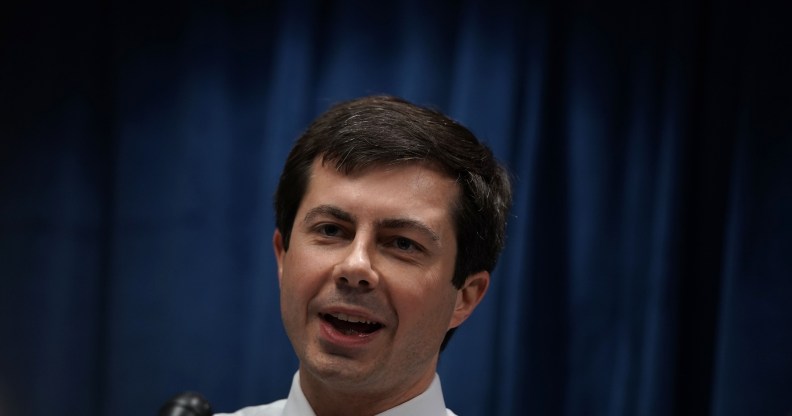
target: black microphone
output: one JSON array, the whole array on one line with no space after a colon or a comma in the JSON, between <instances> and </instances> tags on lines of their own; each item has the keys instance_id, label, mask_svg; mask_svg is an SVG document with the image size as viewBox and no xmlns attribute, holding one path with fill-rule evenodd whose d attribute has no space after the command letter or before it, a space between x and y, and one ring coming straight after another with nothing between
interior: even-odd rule
<instances>
[{"instance_id":1,"label":"black microphone","mask_svg":"<svg viewBox=\"0 0 792 416\"><path fill-rule=\"evenodd\" d=\"M179 394L173 397L160 408L158 416L212 416L213 412L210 404L201 394L187 391Z\"/></svg>"}]
</instances>

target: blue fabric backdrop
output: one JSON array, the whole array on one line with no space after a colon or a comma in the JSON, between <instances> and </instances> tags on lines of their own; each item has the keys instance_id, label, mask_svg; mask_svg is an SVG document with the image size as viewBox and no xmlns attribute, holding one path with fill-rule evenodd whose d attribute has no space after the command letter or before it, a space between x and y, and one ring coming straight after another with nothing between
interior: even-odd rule
<instances>
[{"instance_id":1,"label":"blue fabric backdrop","mask_svg":"<svg viewBox=\"0 0 792 416\"><path fill-rule=\"evenodd\" d=\"M477 2L111 2L6 5L2 17L0 93L0 415L150 415L172 394L188 389L201 391L222 411L285 397L296 362L280 323L274 261L270 244L274 221L270 199L290 144L313 117L338 100L374 93L389 93L444 110L484 139L514 174L515 202L507 246L484 304L461 329L441 358L440 370L449 406L464 415L783 415L792 410L792 45L792 31L779 4L675 1L652 4L574 1L509 3Z\"/></svg>"}]
</instances>

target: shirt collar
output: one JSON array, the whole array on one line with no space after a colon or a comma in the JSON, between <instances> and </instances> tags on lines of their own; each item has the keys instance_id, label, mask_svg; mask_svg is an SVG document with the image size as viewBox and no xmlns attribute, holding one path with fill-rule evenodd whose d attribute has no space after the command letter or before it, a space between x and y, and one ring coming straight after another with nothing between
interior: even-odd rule
<instances>
[{"instance_id":1,"label":"shirt collar","mask_svg":"<svg viewBox=\"0 0 792 416\"><path fill-rule=\"evenodd\" d=\"M399 416L422 415L446 415L447 413L439 377L436 373L433 380L427 390L410 400L386 411L377 416ZM283 412L283 416L315 416L315 413L308 402L300 386L299 371L294 375L291 388Z\"/></svg>"}]
</instances>

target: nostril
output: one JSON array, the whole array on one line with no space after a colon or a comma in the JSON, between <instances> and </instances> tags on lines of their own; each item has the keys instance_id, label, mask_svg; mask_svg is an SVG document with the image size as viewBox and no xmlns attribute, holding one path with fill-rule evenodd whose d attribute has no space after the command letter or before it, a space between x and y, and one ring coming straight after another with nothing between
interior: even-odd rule
<instances>
[{"instance_id":1,"label":"nostril","mask_svg":"<svg viewBox=\"0 0 792 416\"><path fill-rule=\"evenodd\" d=\"M350 286L371 287L371 282L368 281L368 279L362 278L357 279L355 278L349 278L345 276L338 277L338 282L341 284Z\"/></svg>"}]
</instances>

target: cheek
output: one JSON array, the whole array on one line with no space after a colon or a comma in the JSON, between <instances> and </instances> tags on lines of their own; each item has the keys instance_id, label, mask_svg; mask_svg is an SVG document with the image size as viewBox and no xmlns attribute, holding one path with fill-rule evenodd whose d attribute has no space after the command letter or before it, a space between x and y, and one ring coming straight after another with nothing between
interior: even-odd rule
<instances>
[{"instance_id":1,"label":"cheek","mask_svg":"<svg viewBox=\"0 0 792 416\"><path fill-rule=\"evenodd\" d=\"M405 320L414 321L432 320L440 324L450 319L456 300L456 291L450 282L450 278L426 277L422 279L412 279L404 281L390 288L393 301Z\"/></svg>"},{"instance_id":2,"label":"cheek","mask_svg":"<svg viewBox=\"0 0 792 416\"><path fill-rule=\"evenodd\" d=\"M289 253L285 254L280 276L280 281L282 298L288 298L292 303L295 299L302 300L310 293L316 290L318 286L322 284L325 275L326 267L322 262L318 261L322 256L311 255L303 250L297 250L295 246Z\"/></svg>"}]
</instances>

